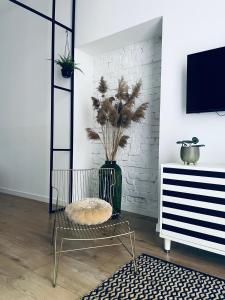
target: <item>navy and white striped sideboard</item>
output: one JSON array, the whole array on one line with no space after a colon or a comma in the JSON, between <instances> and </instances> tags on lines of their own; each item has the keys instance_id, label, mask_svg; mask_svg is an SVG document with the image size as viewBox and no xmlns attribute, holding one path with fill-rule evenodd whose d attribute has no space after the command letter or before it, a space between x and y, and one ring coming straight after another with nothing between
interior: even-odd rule
<instances>
[{"instance_id":1,"label":"navy and white striped sideboard","mask_svg":"<svg viewBox=\"0 0 225 300\"><path fill-rule=\"evenodd\" d=\"M175 164L165 164L161 166L161 186L160 221L160 237L164 238L164 247L166 251L170 251L171 241L174 241L217 253L225 255L225 167L210 167Z\"/></svg>"}]
</instances>

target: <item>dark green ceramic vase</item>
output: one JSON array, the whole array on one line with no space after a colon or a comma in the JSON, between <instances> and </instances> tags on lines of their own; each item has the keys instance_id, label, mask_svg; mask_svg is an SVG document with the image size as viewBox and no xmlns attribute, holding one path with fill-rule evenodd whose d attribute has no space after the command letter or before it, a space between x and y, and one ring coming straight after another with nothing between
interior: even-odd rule
<instances>
[{"instance_id":1,"label":"dark green ceramic vase","mask_svg":"<svg viewBox=\"0 0 225 300\"><path fill-rule=\"evenodd\" d=\"M100 168L102 169L106 168L110 168L115 170L115 183L113 187L112 198L113 213L116 214L120 214L121 210L121 205L122 187L122 172L120 166L119 167L116 163L116 161L105 161L105 164Z\"/></svg>"}]
</instances>

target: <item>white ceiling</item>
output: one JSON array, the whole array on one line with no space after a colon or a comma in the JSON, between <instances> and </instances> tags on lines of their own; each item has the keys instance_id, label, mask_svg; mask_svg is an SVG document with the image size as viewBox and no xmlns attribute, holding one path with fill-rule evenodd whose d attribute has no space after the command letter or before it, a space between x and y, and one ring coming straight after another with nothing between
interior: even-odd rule
<instances>
[{"instance_id":1,"label":"white ceiling","mask_svg":"<svg viewBox=\"0 0 225 300\"><path fill-rule=\"evenodd\" d=\"M130 44L136 43L154 38L161 37L162 35L162 18L160 17L130 28L109 36L95 41L84 45L78 46L78 48L82 50L91 55L98 55L102 53L110 51L124 47Z\"/></svg>"}]
</instances>

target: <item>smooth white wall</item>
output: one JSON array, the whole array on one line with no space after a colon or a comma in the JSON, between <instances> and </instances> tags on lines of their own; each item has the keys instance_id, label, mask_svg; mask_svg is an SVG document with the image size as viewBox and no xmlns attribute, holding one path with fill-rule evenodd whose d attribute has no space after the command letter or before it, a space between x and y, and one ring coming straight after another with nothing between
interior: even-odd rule
<instances>
[{"instance_id":1,"label":"smooth white wall","mask_svg":"<svg viewBox=\"0 0 225 300\"><path fill-rule=\"evenodd\" d=\"M91 142L88 140L85 128L91 127L93 126L92 109L92 103L91 98L93 91L93 57L78 49L75 49L75 53L76 61L82 69L84 73L76 72L75 80L74 111L74 167L79 169L80 168L88 168L92 167L91 156Z\"/></svg>"},{"instance_id":2,"label":"smooth white wall","mask_svg":"<svg viewBox=\"0 0 225 300\"><path fill-rule=\"evenodd\" d=\"M224 18L225 4L224 0L201 0L197 1L193 0L164 0L160 1L136 0L126 0L122 1L116 0L95 0L91 1L85 0L78 0L77 5L77 44L81 46L96 39L108 36L112 34L159 16L163 16L162 53L161 97L160 132L160 154L159 158L160 162L180 161L179 156L179 150L176 144L176 140L196 136L200 138L201 142L206 144L206 148L201 150L201 162L220 163L224 162L225 144L225 140L223 140L225 118L220 117L213 113L208 113L185 115L186 87L186 58L187 54L223 46L225 45L225 22ZM96 17L101 11L101 19Z\"/></svg>"},{"instance_id":3,"label":"smooth white wall","mask_svg":"<svg viewBox=\"0 0 225 300\"><path fill-rule=\"evenodd\" d=\"M125 0L123 1L115 0L77 0L77 14L76 23L77 33L76 38L77 44L81 47L98 39L103 38L115 33L160 16L163 16L162 49L161 97L159 157L159 163L180 161L179 154L179 148L176 144L177 139L188 138L195 136L199 137L200 141L206 144L205 148L201 150L201 156L200 161L210 163L223 163L225 160L225 144L224 133L225 117L220 117L213 113L207 113L186 115L185 111L186 91L186 58L188 54L213 48L220 47L225 45L225 21L224 17L225 5L225 0L181 0L160 0Z\"/></svg>"},{"instance_id":4,"label":"smooth white wall","mask_svg":"<svg viewBox=\"0 0 225 300\"><path fill-rule=\"evenodd\" d=\"M79 47L86 44L124 30L155 18L162 15L162 6L163 0L93 0L76 0L76 46Z\"/></svg>"},{"instance_id":5,"label":"smooth white wall","mask_svg":"<svg viewBox=\"0 0 225 300\"><path fill-rule=\"evenodd\" d=\"M225 6L225 2L220 0L213 1L207 0L196 1L192 0L184 1L173 0L164 2L165 17L163 19L163 39L162 62L162 69L161 110L160 135L160 162L169 162L180 161L179 156L179 147L175 144L176 140L195 136L199 137L201 142L207 145L201 149L201 155L200 162L213 163L224 163L225 159L225 140L224 135L225 117L220 117L215 113L185 114L186 90L186 58L187 54L218 47L225 46L225 21L224 16Z\"/></svg>"},{"instance_id":6,"label":"smooth white wall","mask_svg":"<svg viewBox=\"0 0 225 300\"><path fill-rule=\"evenodd\" d=\"M47 196L48 187L49 151L49 120L50 106L49 97L50 71L48 59L48 44L47 42L50 26L48 22L40 20L40 18L29 13L25 13L21 8L10 7L0 18L0 58L1 62L0 77L0 101L1 105L0 116L0 189L3 192L27 194L35 198L41 198Z\"/></svg>"},{"instance_id":7,"label":"smooth white wall","mask_svg":"<svg viewBox=\"0 0 225 300\"><path fill-rule=\"evenodd\" d=\"M225 23L224 18L225 4L224 0L182 0L140 0L77 0L76 21L76 42L77 48L88 43L163 15L161 104L160 133L160 162L179 161L179 151L175 143L177 139L189 137L197 135L207 147L201 150L201 162L224 162L225 147L223 127L225 119L213 114L186 115L184 109L185 97L186 55L193 52L224 46L225 42ZM6 139L12 144L17 137L20 142L24 138L19 135L23 130L18 130L17 135L13 134L10 141L5 129L8 120L11 127L20 110L23 116L28 106L22 105L17 107L18 103L10 103L3 91L8 87L4 78L9 71L12 78L14 86L19 85L19 81L24 79L26 74L22 75L22 68L27 67L29 76L27 80L27 89L22 91L20 98L18 93L11 98L19 98L23 100L25 96L25 92L29 90L30 77L36 75L42 64L38 65L32 58L31 65L26 66L25 62L32 51L37 51L37 55L41 52L40 48L44 47L42 40L48 29L43 29L42 34L31 30L30 26L25 21L27 17L18 17L19 9L16 9L16 15L5 17L1 15L0 25L1 42L0 51L4 51L3 61L6 53L11 53L14 65L20 65L16 68L11 66L12 60L3 69L4 61L1 70L1 97L4 108L1 113L3 122L1 126L2 130L2 159L0 163L2 167L1 180L7 180L11 187L15 186L19 189L28 189L22 184L17 187L17 182L21 180L21 174L27 178L26 183L29 189L31 185L30 170L24 174L20 172L15 174L15 168L20 169L19 161L23 162L25 156L30 157L26 152L17 150L19 158L15 156L15 152L6 147ZM5 48L3 36L10 38L10 29L12 33L22 26L22 35L17 37L11 47ZM42 103L39 96L43 89L39 86L45 73L41 71L41 76L33 83L39 87L28 98L36 99L35 104ZM33 35L33 43L26 46L31 49L25 54L21 49L24 45L23 40L25 32ZM83 114L82 126L77 125L76 131L81 131L89 125L85 121L85 114ZM40 146L46 147L42 143L35 144L36 135L31 138L35 146L27 152L31 153ZM31 157L32 163L36 158L36 164L32 170L36 170L43 161L36 157ZM32 189L31 193L46 191L47 184L40 188ZM79 151L77 161L85 161L84 151ZM9 104L15 116L6 114ZM46 124L46 113L43 112L41 124ZM38 177L32 176L32 182L36 182L41 175L37 172ZM47 100L49 91L46 86L46 91L42 93ZM6 23L12 20L12 27L6 29ZM34 116L34 124L40 122L40 118ZM47 157L48 149L37 152L42 153ZM49 56L49 52L45 50L44 58ZM75 158L78 145L75 145ZM42 126L41 133L46 132ZM50 70L46 66L46 74ZM36 19L31 15L32 22ZM83 145L88 146L83 139ZM0 185L4 187L7 181L3 181L4 185ZM12 55L12 48L16 54ZM11 173L6 173L9 168ZM50 12L48 6L46 12ZM24 168L24 162L20 166ZM48 125L45 130L49 130Z\"/></svg>"},{"instance_id":8,"label":"smooth white wall","mask_svg":"<svg viewBox=\"0 0 225 300\"><path fill-rule=\"evenodd\" d=\"M4 0L0 5L0 59L1 63L0 74L0 89L1 93L0 100L1 105L0 118L0 191L40 200L48 201L49 187L49 155L50 133L50 98L51 62L47 59L51 58L51 23L32 13L8 1ZM69 138L70 98L67 92L55 90L55 140L54 147L61 148L69 148ZM58 20L70 26L71 15L70 1L57 0L57 16ZM51 1L39 0L25 0L24 3L48 15L51 15ZM64 53L65 39L65 30L56 26L56 55ZM55 155L54 167L69 168L68 154L61 152ZM57 85L69 87L70 80L63 79L60 73L60 68L56 65L55 76Z\"/></svg>"}]
</instances>

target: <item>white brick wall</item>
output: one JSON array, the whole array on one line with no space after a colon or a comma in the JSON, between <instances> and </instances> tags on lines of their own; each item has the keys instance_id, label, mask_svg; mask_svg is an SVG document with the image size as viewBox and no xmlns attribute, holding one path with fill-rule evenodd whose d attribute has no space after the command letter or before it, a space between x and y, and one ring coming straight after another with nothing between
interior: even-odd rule
<instances>
[{"instance_id":1,"label":"white brick wall","mask_svg":"<svg viewBox=\"0 0 225 300\"><path fill-rule=\"evenodd\" d=\"M107 80L108 84L111 89L110 94L114 94L119 79L122 75L130 86L141 78L143 83L140 98L136 101L137 105L142 102L149 102L149 108L146 114L145 120L140 124L133 124L131 128L126 131L130 137L129 142L125 150L120 150L117 156L117 163L121 166L123 174L123 192L122 209L145 215L157 217L158 189L158 159L159 137L159 120L160 98L161 53L161 39L158 38L131 45L94 57L94 87L97 87L100 77L103 76ZM93 166L98 167L104 163L104 153L101 145L97 143L92 143L92 158ZM96 88L93 93L97 96Z\"/></svg>"}]
</instances>

